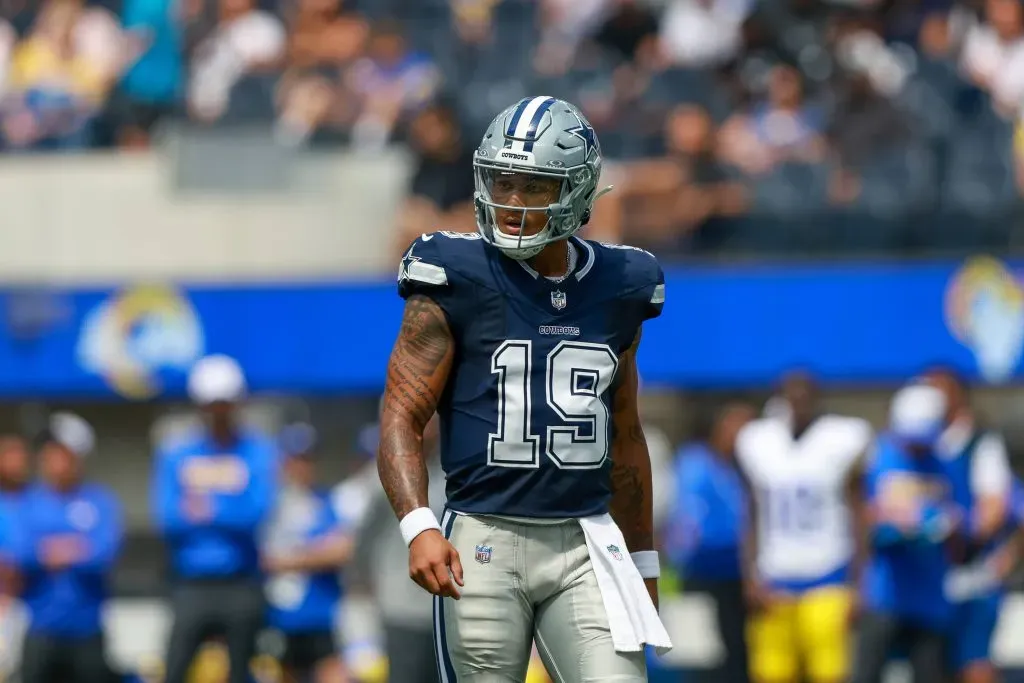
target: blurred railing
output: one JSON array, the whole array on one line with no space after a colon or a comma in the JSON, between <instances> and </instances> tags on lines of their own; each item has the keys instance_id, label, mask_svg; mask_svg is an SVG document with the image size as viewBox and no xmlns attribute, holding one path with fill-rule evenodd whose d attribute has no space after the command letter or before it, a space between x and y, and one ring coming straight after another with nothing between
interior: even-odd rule
<instances>
[{"instance_id":1,"label":"blurred railing","mask_svg":"<svg viewBox=\"0 0 1024 683\"><path fill-rule=\"evenodd\" d=\"M288 155L270 145L254 146L248 136L210 138L184 137L169 145L169 153L0 158L0 201L4 215L0 238L0 282L112 283L170 278L197 281L275 280L294 277L311 278L392 270L395 265L390 253L393 215L404 192L408 165L401 151L367 157L350 154Z\"/></svg>"},{"instance_id":2,"label":"blurred railing","mask_svg":"<svg viewBox=\"0 0 1024 683\"><path fill-rule=\"evenodd\" d=\"M202 282L274 281L388 274L396 268L396 221L411 171L410 155L396 147L372 156L355 152L295 152L275 145L265 132L219 132L176 134L160 150L144 153L0 158L0 203L4 208L4 224L0 234L0 283L110 284L159 280ZM627 201L617 219L623 226L623 240L654 249L665 260L871 258L937 255L962 256L982 252L1004 254L1020 250L1024 213L1016 200L971 211L971 197L988 191L981 177L966 185L958 203L944 193L930 193L928 201L887 207L882 197L903 192L882 182L858 203L836 207L817 192L828 179L827 167L791 167L771 176L745 181L752 200L745 214L703 226L702 246L669 243L662 251L630 232L632 207ZM612 162L608 174L611 182L630 167Z\"/></svg>"}]
</instances>

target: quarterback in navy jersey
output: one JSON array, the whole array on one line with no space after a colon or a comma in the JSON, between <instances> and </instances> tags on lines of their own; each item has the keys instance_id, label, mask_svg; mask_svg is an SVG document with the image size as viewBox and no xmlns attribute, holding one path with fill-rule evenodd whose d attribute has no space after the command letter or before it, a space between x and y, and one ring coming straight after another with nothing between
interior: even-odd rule
<instances>
[{"instance_id":1,"label":"quarterback in navy jersey","mask_svg":"<svg viewBox=\"0 0 1024 683\"><path fill-rule=\"evenodd\" d=\"M644 250L583 240L574 234L588 222L598 190L602 159L595 131L575 106L551 97L528 97L504 111L493 120L474 156L478 234L435 232L416 239L401 260L397 289L406 302L401 330L390 360L382 411L378 471L410 550L410 576L435 597L435 632L440 681L523 681L534 639L548 670L560 681L647 681L643 648L649 628L663 629L656 615L658 559L654 550L650 461L638 413L636 354L643 322L660 314L664 299L664 276L655 258ZM421 445L423 429L435 411L440 415L442 464L446 475L447 508L441 521L427 507L427 477ZM654 616L628 627L616 609Z\"/></svg>"}]
</instances>

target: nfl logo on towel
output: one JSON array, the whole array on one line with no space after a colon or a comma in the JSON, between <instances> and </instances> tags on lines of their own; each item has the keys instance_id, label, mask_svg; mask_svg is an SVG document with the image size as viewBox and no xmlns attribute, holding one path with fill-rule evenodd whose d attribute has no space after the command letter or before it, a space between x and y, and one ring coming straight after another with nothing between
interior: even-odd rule
<instances>
[{"instance_id":1,"label":"nfl logo on towel","mask_svg":"<svg viewBox=\"0 0 1024 683\"><path fill-rule=\"evenodd\" d=\"M624 558L618 546L614 545L610 545L606 547L608 551L615 560L620 561Z\"/></svg>"},{"instance_id":2,"label":"nfl logo on towel","mask_svg":"<svg viewBox=\"0 0 1024 683\"><path fill-rule=\"evenodd\" d=\"M551 291L551 302L553 307L557 310L565 309L567 302L566 294L560 290Z\"/></svg>"},{"instance_id":3,"label":"nfl logo on towel","mask_svg":"<svg viewBox=\"0 0 1024 683\"><path fill-rule=\"evenodd\" d=\"M491 560L492 552L493 548L489 546L477 545L475 548L475 558L478 563L485 564L489 563Z\"/></svg>"}]
</instances>

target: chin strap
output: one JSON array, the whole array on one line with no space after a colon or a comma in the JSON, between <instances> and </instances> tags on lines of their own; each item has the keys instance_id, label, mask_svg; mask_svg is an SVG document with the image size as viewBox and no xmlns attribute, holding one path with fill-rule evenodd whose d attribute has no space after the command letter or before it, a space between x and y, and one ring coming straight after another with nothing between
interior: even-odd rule
<instances>
[{"instance_id":1,"label":"chin strap","mask_svg":"<svg viewBox=\"0 0 1024 683\"><path fill-rule=\"evenodd\" d=\"M598 192L595 196L594 200L595 202L601 197L609 193L614 189L614 185L609 185L603 189Z\"/></svg>"}]
</instances>

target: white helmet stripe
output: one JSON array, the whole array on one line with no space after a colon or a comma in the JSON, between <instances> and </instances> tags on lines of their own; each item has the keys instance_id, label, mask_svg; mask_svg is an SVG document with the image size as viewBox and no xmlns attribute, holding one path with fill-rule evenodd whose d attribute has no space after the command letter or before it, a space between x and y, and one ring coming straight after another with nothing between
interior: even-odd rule
<instances>
[{"instance_id":1,"label":"white helmet stripe","mask_svg":"<svg viewBox=\"0 0 1024 683\"><path fill-rule=\"evenodd\" d=\"M512 137L516 138L511 147L512 151L520 152L527 151L527 143L532 147L532 140L534 136L530 135L531 129L535 134L543 115L554 102L554 98L539 96L532 99L527 105L519 119Z\"/></svg>"},{"instance_id":2,"label":"white helmet stripe","mask_svg":"<svg viewBox=\"0 0 1024 683\"><path fill-rule=\"evenodd\" d=\"M567 238L580 229L589 219L601 173L602 158L596 134L581 112L567 101L545 96L530 96L522 99L496 116L488 127L473 159L475 192L474 201L478 230L483 239L510 257L521 260L538 253L546 244ZM546 206L507 206L496 202L492 190L494 179L504 173L561 179L561 188L557 199ZM498 223L496 211L508 210L514 217L520 211L519 231L504 231ZM548 217L544 227L527 235L522 224L526 217L542 212Z\"/></svg>"}]
</instances>

